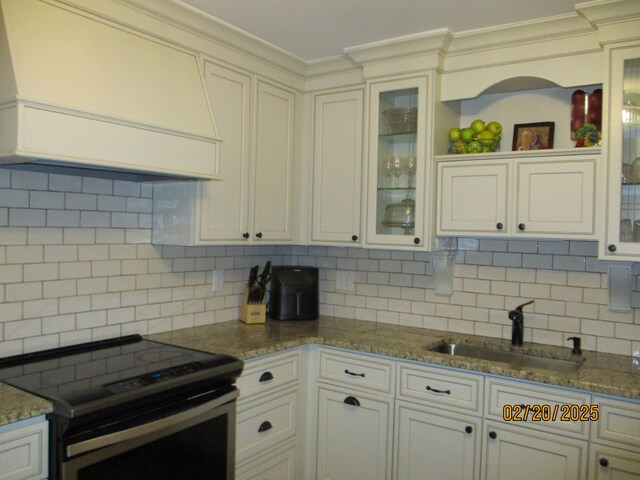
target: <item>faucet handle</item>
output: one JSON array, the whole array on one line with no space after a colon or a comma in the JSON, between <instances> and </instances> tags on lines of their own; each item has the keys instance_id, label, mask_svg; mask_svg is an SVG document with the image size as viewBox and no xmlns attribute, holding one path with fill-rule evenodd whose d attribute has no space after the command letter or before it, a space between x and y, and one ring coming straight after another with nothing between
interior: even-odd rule
<instances>
[{"instance_id":1,"label":"faucet handle","mask_svg":"<svg viewBox=\"0 0 640 480\"><path fill-rule=\"evenodd\" d=\"M573 345L572 354L575 354L579 355L582 353L581 350L581 338L576 336L571 336L573 337L568 337L567 340L573 341Z\"/></svg>"}]
</instances>

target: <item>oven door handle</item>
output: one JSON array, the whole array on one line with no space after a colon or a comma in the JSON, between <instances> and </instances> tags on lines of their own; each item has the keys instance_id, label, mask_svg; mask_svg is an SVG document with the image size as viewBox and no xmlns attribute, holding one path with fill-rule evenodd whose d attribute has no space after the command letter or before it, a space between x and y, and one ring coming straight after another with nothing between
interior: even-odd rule
<instances>
[{"instance_id":1,"label":"oven door handle","mask_svg":"<svg viewBox=\"0 0 640 480\"><path fill-rule=\"evenodd\" d=\"M203 415L220 406L235 400L238 396L238 391L234 390L211 401L182 412L178 413L159 419L155 421L105 435L85 440L77 443L71 444L66 447L66 455L70 458L80 454L106 447L114 444L144 437L161 438L172 433L182 430L200 422Z\"/></svg>"}]
</instances>

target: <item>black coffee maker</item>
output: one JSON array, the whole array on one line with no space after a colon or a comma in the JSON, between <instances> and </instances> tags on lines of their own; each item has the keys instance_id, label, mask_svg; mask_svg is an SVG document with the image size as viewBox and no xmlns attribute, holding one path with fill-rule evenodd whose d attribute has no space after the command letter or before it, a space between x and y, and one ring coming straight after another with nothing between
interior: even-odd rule
<instances>
[{"instance_id":1,"label":"black coffee maker","mask_svg":"<svg viewBox=\"0 0 640 480\"><path fill-rule=\"evenodd\" d=\"M272 273L269 306L269 318L276 320L316 320L319 315L319 275L318 268L312 267L286 266L277 266L272 268Z\"/></svg>"}]
</instances>

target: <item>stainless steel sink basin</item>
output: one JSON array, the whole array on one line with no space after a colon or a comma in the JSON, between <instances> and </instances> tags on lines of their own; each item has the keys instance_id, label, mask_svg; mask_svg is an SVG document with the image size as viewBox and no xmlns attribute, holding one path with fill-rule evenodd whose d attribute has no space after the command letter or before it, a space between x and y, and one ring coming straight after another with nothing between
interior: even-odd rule
<instances>
[{"instance_id":1,"label":"stainless steel sink basin","mask_svg":"<svg viewBox=\"0 0 640 480\"><path fill-rule=\"evenodd\" d=\"M428 349L431 351L448 354L454 356L459 356L468 357L497 362L506 363L515 367L534 368L550 370L557 372L575 372L581 367L582 363L578 361L574 361L535 356L522 353L500 351L484 347L468 344L459 344L444 342L434 347Z\"/></svg>"}]
</instances>

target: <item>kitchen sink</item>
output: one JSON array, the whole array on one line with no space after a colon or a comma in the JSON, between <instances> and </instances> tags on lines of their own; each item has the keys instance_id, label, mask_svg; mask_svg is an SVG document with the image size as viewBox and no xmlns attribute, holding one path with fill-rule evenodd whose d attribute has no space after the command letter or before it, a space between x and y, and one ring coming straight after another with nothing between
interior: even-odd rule
<instances>
[{"instance_id":1,"label":"kitchen sink","mask_svg":"<svg viewBox=\"0 0 640 480\"><path fill-rule=\"evenodd\" d=\"M445 342L427 349L434 352L444 353L453 356L458 356L474 358L497 362L506 363L515 367L534 368L570 373L575 372L581 367L582 363L578 361L567 360L537 356L524 353L502 351L471 344L460 344Z\"/></svg>"}]
</instances>

